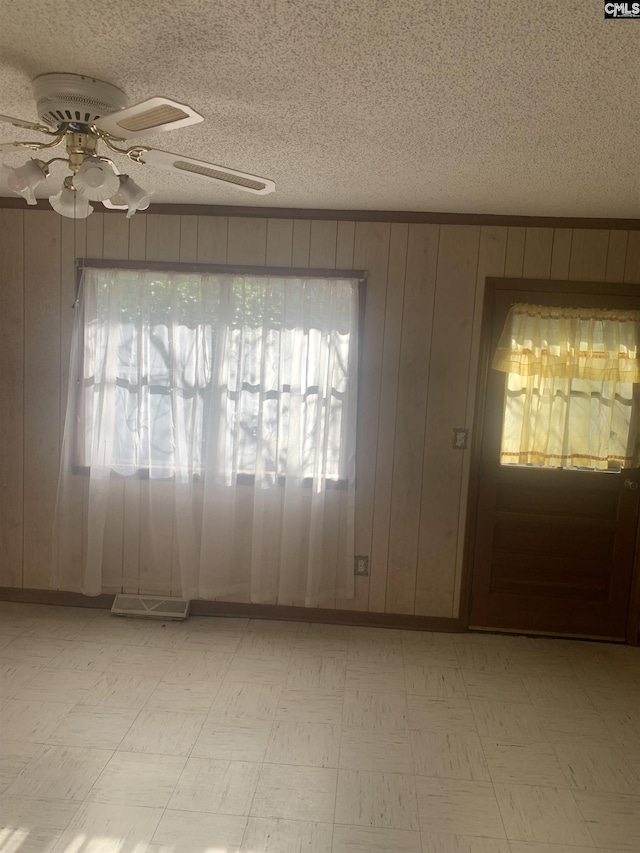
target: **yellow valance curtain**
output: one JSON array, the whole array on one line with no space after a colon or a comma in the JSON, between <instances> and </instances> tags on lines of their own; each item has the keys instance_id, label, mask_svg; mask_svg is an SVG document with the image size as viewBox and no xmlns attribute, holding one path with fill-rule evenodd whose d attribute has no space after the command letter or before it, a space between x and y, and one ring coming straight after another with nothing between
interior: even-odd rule
<instances>
[{"instance_id":1,"label":"yellow valance curtain","mask_svg":"<svg viewBox=\"0 0 640 853\"><path fill-rule=\"evenodd\" d=\"M535 375L549 377L573 378L631 383L640 382L640 362L638 348L640 337L640 311L593 309L556 308L538 305L514 304L509 312L493 363L495 369L525 377Z\"/></svg>"},{"instance_id":2,"label":"yellow valance curtain","mask_svg":"<svg viewBox=\"0 0 640 853\"><path fill-rule=\"evenodd\" d=\"M638 385L640 378L640 311L560 308L516 303L510 310L493 362L494 369L506 372L503 430L500 453L501 464L525 464L546 467L579 467L599 470L640 466L640 448L638 444Z\"/></svg>"}]
</instances>

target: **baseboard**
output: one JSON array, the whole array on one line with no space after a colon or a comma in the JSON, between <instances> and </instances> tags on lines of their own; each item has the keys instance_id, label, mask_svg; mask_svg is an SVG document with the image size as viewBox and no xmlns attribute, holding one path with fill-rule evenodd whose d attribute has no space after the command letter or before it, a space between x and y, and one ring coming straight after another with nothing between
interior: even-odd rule
<instances>
[{"instance_id":1,"label":"baseboard","mask_svg":"<svg viewBox=\"0 0 640 853\"><path fill-rule=\"evenodd\" d=\"M379 627L452 633L465 631L457 618L435 617L322 608L310 608L282 605L271 605L215 601L192 600L190 612L194 615L242 617L311 622L370 627Z\"/></svg>"},{"instance_id":2,"label":"baseboard","mask_svg":"<svg viewBox=\"0 0 640 853\"><path fill-rule=\"evenodd\" d=\"M310 608L290 606L199 600L192 600L190 611L192 615L284 620L370 627L392 628L410 630L456 633L467 630L457 618L435 617L321 608ZM49 590L0 587L0 601L110 609L114 600L114 595L85 596L79 593Z\"/></svg>"},{"instance_id":3,"label":"baseboard","mask_svg":"<svg viewBox=\"0 0 640 853\"><path fill-rule=\"evenodd\" d=\"M101 609L110 609L113 603L114 595L86 596L80 593L43 589L34 589L11 587L0 587L0 601L37 604L83 607Z\"/></svg>"}]
</instances>

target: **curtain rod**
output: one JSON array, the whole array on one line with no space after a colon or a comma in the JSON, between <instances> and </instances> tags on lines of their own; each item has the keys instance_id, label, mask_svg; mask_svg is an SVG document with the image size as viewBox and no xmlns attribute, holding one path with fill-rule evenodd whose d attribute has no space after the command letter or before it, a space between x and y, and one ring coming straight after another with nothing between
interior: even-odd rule
<instances>
[{"instance_id":1,"label":"curtain rod","mask_svg":"<svg viewBox=\"0 0 640 853\"><path fill-rule=\"evenodd\" d=\"M136 261L105 259L76 258L76 271L81 272L84 268L120 269L179 272L210 273L240 274L251 275L268 275L280 277L286 277L307 278L311 277L324 278L344 278L357 279L364 284L368 278L368 271L361 269L338 269L252 265L189 263L154 261Z\"/></svg>"}]
</instances>

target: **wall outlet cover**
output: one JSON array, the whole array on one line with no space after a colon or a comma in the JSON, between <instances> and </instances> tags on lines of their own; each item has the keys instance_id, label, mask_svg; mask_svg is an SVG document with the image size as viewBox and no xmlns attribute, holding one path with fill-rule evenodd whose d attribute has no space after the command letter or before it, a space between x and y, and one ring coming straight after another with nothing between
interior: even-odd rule
<instances>
[{"instance_id":1,"label":"wall outlet cover","mask_svg":"<svg viewBox=\"0 0 640 853\"><path fill-rule=\"evenodd\" d=\"M369 556L355 556L354 561L354 574L357 576L369 576Z\"/></svg>"},{"instance_id":2,"label":"wall outlet cover","mask_svg":"<svg viewBox=\"0 0 640 853\"><path fill-rule=\"evenodd\" d=\"M468 450L468 436L469 430L466 428L453 428L453 449L462 450Z\"/></svg>"}]
</instances>

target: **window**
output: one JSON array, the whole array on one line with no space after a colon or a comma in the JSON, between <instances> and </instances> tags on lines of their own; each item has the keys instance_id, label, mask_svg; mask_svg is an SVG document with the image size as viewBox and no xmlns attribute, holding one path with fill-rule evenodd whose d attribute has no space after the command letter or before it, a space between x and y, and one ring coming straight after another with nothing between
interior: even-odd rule
<instances>
[{"instance_id":1,"label":"window","mask_svg":"<svg viewBox=\"0 0 640 853\"><path fill-rule=\"evenodd\" d=\"M358 341L358 279L219 273L88 268L84 271L80 302L83 337L80 347L75 445L75 465L86 470L97 466L123 476L166 478L211 474L228 483L257 479L266 486L288 476L313 481L320 477L335 484L346 480L354 456Z\"/></svg>"},{"instance_id":2,"label":"window","mask_svg":"<svg viewBox=\"0 0 640 853\"><path fill-rule=\"evenodd\" d=\"M494 368L506 372L504 416L500 455L501 464L522 464L553 468L568 467L602 470L616 470L640 465L638 415L640 312L593 309L579 309L517 304L511 308L493 363Z\"/></svg>"},{"instance_id":3,"label":"window","mask_svg":"<svg viewBox=\"0 0 640 853\"><path fill-rule=\"evenodd\" d=\"M90 594L132 586L125 572L138 564L140 589L165 593L169 587L187 598L235 597L256 602L322 606L335 599L354 597L355 461L359 312L359 277L304 273L264 274L245 268L132 269L91 265L83 271L72 338L71 373L56 506L57 551L54 555L53 585ZM133 533L114 547L114 520L129 517ZM84 557L80 560L77 546L80 533Z\"/></svg>"}]
</instances>

